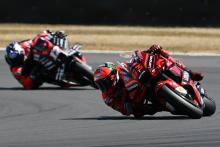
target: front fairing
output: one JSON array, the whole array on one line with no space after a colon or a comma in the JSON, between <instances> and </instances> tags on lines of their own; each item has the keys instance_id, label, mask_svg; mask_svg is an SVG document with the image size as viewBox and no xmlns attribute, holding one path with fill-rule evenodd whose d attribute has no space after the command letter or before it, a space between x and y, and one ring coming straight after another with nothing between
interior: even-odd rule
<instances>
[{"instance_id":1,"label":"front fairing","mask_svg":"<svg viewBox=\"0 0 220 147\"><path fill-rule=\"evenodd\" d=\"M203 107L204 103L202 98L198 90L195 85L193 80L190 78L188 82L184 81L184 74L181 74L182 78L182 80L180 81L176 81L165 75L167 74L163 73L162 74L167 77L156 82L155 89L155 93L156 93L162 88L164 84L165 85L169 86L174 91L190 101L191 101L196 105L202 107Z\"/></svg>"}]
</instances>

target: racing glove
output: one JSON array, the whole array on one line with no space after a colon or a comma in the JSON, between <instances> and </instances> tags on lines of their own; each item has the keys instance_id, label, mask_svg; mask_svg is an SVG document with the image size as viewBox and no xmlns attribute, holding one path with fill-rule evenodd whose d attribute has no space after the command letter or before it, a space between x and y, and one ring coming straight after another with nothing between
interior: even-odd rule
<instances>
[{"instance_id":1,"label":"racing glove","mask_svg":"<svg viewBox=\"0 0 220 147\"><path fill-rule=\"evenodd\" d=\"M167 58L169 57L169 56L168 52L163 49L160 45L156 44L152 45L148 50L148 52L153 53L157 53L162 55Z\"/></svg>"}]
</instances>

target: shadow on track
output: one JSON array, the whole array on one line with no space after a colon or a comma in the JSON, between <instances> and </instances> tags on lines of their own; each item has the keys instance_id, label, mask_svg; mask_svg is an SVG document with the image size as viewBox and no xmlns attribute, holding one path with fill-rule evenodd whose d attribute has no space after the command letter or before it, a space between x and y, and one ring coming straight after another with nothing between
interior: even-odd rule
<instances>
[{"instance_id":1,"label":"shadow on track","mask_svg":"<svg viewBox=\"0 0 220 147\"><path fill-rule=\"evenodd\" d=\"M126 116L103 116L99 117L95 117L81 118L65 118L60 120L181 120L190 119L189 117L185 116L145 116L142 118L140 118L138 119L131 116L132 117Z\"/></svg>"},{"instance_id":2,"label":"shadow on track","mask_svg":"<svg viewBox=\"0 0 220 147\"><path fill-rule=\"evenodd\" d=\"M88 87L89 88L85 87L72 87L68 88L56 87L42 87L35 89L25 90L24 88L20 87L0 87L0 91L8 91L6 90L11 91L17 90L20 91L30 91L45 90L98 90L96 89L95 89Z\"/></svg>"}]
</instances>

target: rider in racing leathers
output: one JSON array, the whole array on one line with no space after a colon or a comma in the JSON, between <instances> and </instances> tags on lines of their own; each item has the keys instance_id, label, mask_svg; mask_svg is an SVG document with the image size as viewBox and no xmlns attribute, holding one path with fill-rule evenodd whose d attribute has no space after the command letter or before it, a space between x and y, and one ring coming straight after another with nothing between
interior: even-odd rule
<instances>
[{"instance_id":1,"label":"rider in racing leathers","mask_svg":"<svg viewBox=\"0 0 220 147\"><path fill-rule=\"evenodd\" d=\"M106 64L101 65L95 70L94 75L94 80L97 85L101 91L102 93L102 97L106 105L107 105L117 111L122 113L123 115L127 115L127 116L132 114L137 118L141 117L146 114L152 115L157 112L162 110L162 108L155 106L152 104L148 104L145 100L146 93L148 89L139 82L131 77L130 73L129 72L128 62L124 62L117 65L117 67L114 63L108 62L104 63Z\"/></svg>"},{"instance_id":2,"label":"rider in racing leathers","mask_svg":"<svg viewBox=\"0 0 220 147\"><path fill-rule=\"evenodd\" d=\"M39 42L36 40L44 40L46 46L47 45L48 49L51 50L51 48L60 48L58 49L64 48L62 50L67 47L67 40L66 42L64 33L59 31L54 33L49 31L43 31L45 32L39 34L32 40L25 40L23 41L10 43L6 48L6 53L5 58L10 67L10 70L15 78L22 84L25 89L29 89L38 88L43 82L40 76L40 71L38 70L42 70L42 68L40 69L32 62L31 58L35 49L34 48L37 44L35 43ZM67 82L61 81L57 84L63 87L67 87L71 86L71 84ZM65 54L63 51L59 51L64 54ZM55 46L55 45L59 45L60 46ZM61 76L57 76L60 77L61 79ZM63 70L58 70L61 71Z\"/></svg>"},{"instance_id":3,"label":"rider in racing leathers","mask_svg":"<svg viewBox=\"0 0 220 147\"><path fill-rule=\"evenodd\" d=\"M157 52L162 54L174 62L176 61L173 58L169 57L168 53L164 50L158 45L152 45L148 50L140 51L135 51L130 61L131 62L124 62L116 66L112 63L106 63L100 66L95 70L94 75L94 80L99 88L102 92L102 96L105 103L109 106L125 115L129 115L132 114L136 117L140 117L146 114L155 114L155 113L163 110L165 111L167 110L166 106L159 106L151 100L154 99L149 96L149 89L150 85L143 84L147 79L147 75L145 75L145 66L139 66L141 62L142 58L142 54L145 54L151 52ZM197 81L202 80L203 77L201 73L193 72L185 67L183 64L177 63L179 67L183 68L191 73L192 78ZM147 101L150 100L152 101Z\"/></svg>"}]
</instances>

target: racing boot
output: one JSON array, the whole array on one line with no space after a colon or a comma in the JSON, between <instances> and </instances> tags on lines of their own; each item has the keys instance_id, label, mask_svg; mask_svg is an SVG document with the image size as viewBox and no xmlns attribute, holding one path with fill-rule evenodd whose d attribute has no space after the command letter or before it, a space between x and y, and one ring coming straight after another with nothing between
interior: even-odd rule
<instances>
[{"instance_id":1,"label":"racing boot","mask_svg":"<svg viewBox=\"0 0 220 147\"><path fill-rule=\"evenodd\" d=\"M164 111L162 107L159 107L152 104L145 104L141 106L140 105L138 111L137 108L134 112L135 119L136 118L141 118L145 115L153 115L157 113L158 112Z\"/></svg>"}]
</instances>

